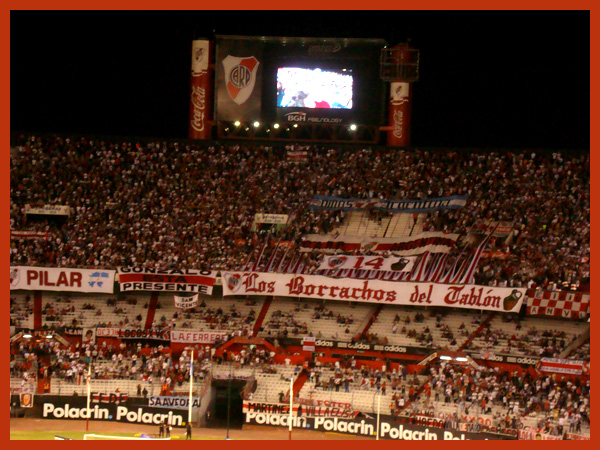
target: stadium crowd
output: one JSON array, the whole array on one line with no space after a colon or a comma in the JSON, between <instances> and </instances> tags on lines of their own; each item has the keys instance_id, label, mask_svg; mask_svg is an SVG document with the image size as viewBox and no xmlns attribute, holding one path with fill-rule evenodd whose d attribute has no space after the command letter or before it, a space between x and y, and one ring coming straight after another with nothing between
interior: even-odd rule
<instances>
[{"instance_id":1,"label":"stadium crowd","mask_svg":"<svg viewBox=\"0 0 600 450\"><path fill-rule=\"evenodd\" d=\"M240 269L257 253L261 239L252 231L255 213L289 214L290 222L279 237L293 241L306 233L328 233L343 219L339 211L318 211L309 209L309 203L315 194L352 198L422 199L464 194L470 196L465 209L430 213L424 229L464 234L480 220L513 222L512 240L496 239L496 250L503 253L503 258L486 258L481 264L476 278L483 283L509 282L513 285L526 285L533 280L539 285L585 282L589 279L589 161L589 154L574 154L509 151L504 152L437 150L345 149L311 146L305 165L288 160L285 148L255 144L154 142L81 138L18 136L13 139L15 151L11 153L11 230L47 232L47 238L12 239L9 262L14 265L98 267L138 266L163 268L186 267L211 270ZM24 213L24 205L69 205L72 214L63 218L35 219Z\"/></svg>"},{"instance_id":2,"label":"stadium crowd","mask_svg":"<svg viewBox=\"0 0 600 450\"><path fill-rule=\"evenodd\" d=\"M457 428L468 423L467 431L484 431L485 427L475 424L469 417L491 416L490 426L495 429L516 430L523 428L526 417L534 418L539 432L561 436L566 431L573 433L587 432L590 425L590 383L576 379L568 379L558 374L533 376L527 371L511 373L490 367L450 364L444 361L435 361L428 364L427 371L421 373L402 364L393 367L387 359L380 369L359 364L355 356L349 356L334 362L321 363L318 358L307 366L307 374L314 390L330 391L334 400L336 392L370 391L375 394L391 395L391 413L397 416L431 417L444 420L447 425ZM162 345L149 346L140 342L123 340L119 343L73 344L66 346L58 341L34 339L11 344L11 376L21 378L22 390L33 389L36 375L43 379L60 379L73 385L84 384L88 365L92 363L92 379L105 380L132 380L140 383L137 395L149 395L146 387L150 386L150 393L167 395L190 379L190 355L185 350L178 356ZM216 347L195 346L194 380L203 380L211 371L214 364L233 361L236 368L251 367L266 373L277 373L273 352L252 345L240 351L216 353ZM454 405L454 413L439 409L439 404ZM425 375L429 380L422 383ZM296 374L301 370L297 365Z\"/></svg>"},{"instance_id":3,"label":"stadium crowd","mask_svg":"<svg viewBox=\"0 0 600 450\"><path fill-rule=\"evenodd\" d=\"M456 233L464 237L478 224L499 221L512 224L511 234L493 239L489 254L481 261L474 279L481 284L554 288L589 283L590 229L589 155L519 151L485 151L358 149L308 146L308 160L303 164L288 159L286 148L256 144L116 141L105 139L22 136L15 138L11 158L10 230L40 232L35 236L11 236L10 263L16 265L113 268L123 266L212 270L241 269L258 260L267 231L253 223L256 213L288 214L291 220L271 240L271 249L279 240L292 243L277 250L278 257L294 252L296 267L311 274L320 265L319 253L295 253L295 246L303 234L330 233L345 220L345 212L310 210L309 203L316 194L346 198L419 199L468 194L466 208L427 213L422 229ZM347 392L361 390L393 394L392 413L399 414L411 403L410 414L460 422L469 412L492 415L494 428L518 429L526 415L540 417L536 428L557 436L590 427L590 384L554 376L514 373L442 363L430 365L430 382L423 386L401 364L399 369L358 367L354 358L327 366L311 366L308 373L314 389ZM32 384L36 376L58 378L74 384L80 381L93 361L93 379L128 379L158 384L163 395L191 378L187 352L174 359L169 349L137 342L62 345L56 341L34 340L11 345L10 375L21 378L23 386ZM563 332L531 329L517 335L487 326L482 330L483 347L471 343L467 350L485 350L506 342L505 354L517 349L524 355L558 357L570 343ZM79 327L81 319L94 317L96 327L142 327L143 316L127 317L127 305L109 298L104 309L85 304L77 317L70 302L46 303L41 311L46 323L56 322L56 327ZM170 314L157 310L154 328L192 328L192 319L208 323L211 329L227 329L233 322L241 335L249 335L255 315L201 305L193 311ZM231 360L239 367L256 367L272 373L274 353L256 349L215 357L215 349L198 347L193 376L203 379L213 363ZM276 311L264 327L271 337L284 338L289 335L322 337L292 313ZM424 346L435 346L431 328L413 326L408 315L394 321L390 332L414 338ZM11 326L21 326L33 313L29 295L20 303L10 297ZM337 314L321 305L314 309L311 319L334 320L349 332L354 317ZM469 335L466 329L453 330L444 323L443 313L431 310L436 325L451 344ZM70 216L26 215L25 206L61 205L70 207ZM352 337L352 341L387 344L387 337L369 333ZM589 360L589 342L572 352L568 358ZM440 413L435 404L455 404L455 414ZM369 210L370 219L382 221L389 212ZM264 257L257 270L278 270ZM107 322L102 313L110 310L119 322ZM424 318L420 312L413 317L414 325Z\"/></svg>"},{"instance_id":4,"label":"stadium crowd","mask_svg":"<svg viewBox=\"0 0 600 450\"><path fill-rule=\"evenodd\" d=\"M556 374L534 377L528 372L520 373L516 371L511 373L494 368L459 366L443 362L430 365L431 382L425 387L425 401L421 403L427 408L433 401L453 404L457 406L457 417L469 416L469 411L481 414L492 414L492 406L499 406L503 412L494 414L495 419L504 420L512 428L520 428L521 418L532 415L539 418L537 429L544 429L546 433L562 435L564 431L580 432L583 423L588 427L590 423L590 381L583 383L577 377L572 381Z\"/></svg>"},{"instance_id":5,"label":"stadium crowd","mask_svg":"<svg viewBox=\"0 0 600 450\"><path fill-rule=\"evenodd\" d=\"M169 390L188 381L190 376L190 355L184 350L178 358L173 358L170 349L161 345L151 346L137 342L127 342L123 341L119 344L82 344L78 343L68 346L52 340L30 340L11 345L11 375L20 377L25 380L34 377L60 379L73 384L85 384L85 378L89 365L92 364L91 380L113 379L142 381L162 386L167 386ZM194 372L195 379L203 379L209 371L211 359L214 355L214 349L202 346L196 346ZM22 364L17 360L23 360Z\"/></svg>"},{"instance_id":6,"label":"stadium crowd","mask_svg":"<svg viewBox=\"0 0 600 450\"><path fill-rule=\"evenodd\" d=\"M312 323L302 322L298 320L295 314L301 311L307 311L312 309L311 319L323 323L327 321L334 321L342 326L346 326L344 333L350 334L349 325L354 324L354 318L352 314L348 315L344 315L340 313L336 313L321 303L311 306L297 302L293 312L284 312L280 310L276 310L272 313L271 317L265 324L264 328L268 335L274 337L283 339L294 336L304 336L315 337L319 339L324 337L321 330ZM339 338L337 332L332 336L326 336L333 338Z\"/></svg>"},{"instance_id":7,"label":"stadium crowd","mask_svg":"<svg viewBox=\"0 0 600 450\"><path fill-rule=\"evenodd\" d=\"M444 420L447 424L454 423L453 427L458 429L460 423L470 424L467 431L485 431L484 423L473 419L483 416L489 418L488 428L511 430L519 430L526 426L526 417L534 418L536 429L543 433L562 436L564 432L579 433L590 426L590 383L578 379L568 380L559 374L532 376L528 371L512 373L482 366L477 368L437 361L429 364L429 381L422 385L417 376L417 372L407 375L407 367L402 365L389 371L384 364L382 370L364 367L357 368L355 359L351 359L322 367L318 365L309 370L309 379L314 385L314 389L337 392L370 391L381 395L392 394L391 412L396 416L430 417ZM455 406L453 413L439 408L442 404Z\"/></svg>"},{"instance_id":8,"label":"stadium crowd","mask_svg":"<svg viewBox=\"0 0 600 450\"><path fill-rule=\"evenodd\" d=\"M517 349L519 354L533 356L553 358L557 358L573 342L564 331L550 330L552 329L539 330L535 327L528 327L522 332L514 333L510 333L499 327L493 328L487 323L483 329L480 336L483 340L483 345L479 346L471 342L467 345L466 349L473 350L484 350L497 349L498 353L514 354ZM503 317L503 321L519 320L509 317ZM522 328L518 321L515 329L521 332ZM505 342L502 347L499 342Z\"/></svg>"}]
</instances>

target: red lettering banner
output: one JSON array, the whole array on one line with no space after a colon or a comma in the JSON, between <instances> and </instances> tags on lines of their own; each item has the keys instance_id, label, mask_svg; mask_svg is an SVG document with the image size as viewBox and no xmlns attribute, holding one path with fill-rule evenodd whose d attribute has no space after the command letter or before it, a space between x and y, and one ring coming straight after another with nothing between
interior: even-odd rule
<instances>
[{"instance_id":1,"label":"red lettering banner","mask_svg":"<svg viewBox=\"0 0 600 450\"><path fill-rule=\"evenodd\" d=\"M286 297L309 298L388 304L426 306L441 306L505 312L519 312L525 296L525 289L492 287L486 286L407 282L395 282L376 280L338 279L315 275L304 275L248 272L224 272L223 277L223 295L258 296L268 295Z\"/></svg>"}]
</instances>

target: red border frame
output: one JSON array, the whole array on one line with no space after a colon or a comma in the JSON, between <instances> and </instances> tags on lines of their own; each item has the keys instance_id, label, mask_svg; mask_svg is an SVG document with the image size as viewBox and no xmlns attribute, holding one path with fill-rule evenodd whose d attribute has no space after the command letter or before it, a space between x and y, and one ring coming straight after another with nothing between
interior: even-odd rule
<instances>
[{"instance_id":1,"label":"red border frame","mask_svg":"<svg viewBox=\"0 0 600 450\"><path fill-rule=\"evenodd\" d=\"M300 2L287 3L270 0L256 4L251 2L229 1L224 9L221 3L207 4L203 2L181 1L177 2L121 1L108 0L101 2L82 2L68 1L44 2L35 0L28 2L20 2L10 1L8 19L3 22L8 25L3 30L4 41L3 52L5 61L9 61L10 53L10 10L96 10L100 9L125 10L135 9L172 10L188 10L192 9L209 10L251 10L286 10L309 9L334 10L398 10L399 5L404 10L587 10L591 11L593 2L576 0L566 3L562 1L548 0L543 2L538 0L506 0L502 2L476 2L472 0L462 0L450 2L439 0L406 3L386 0L376 5L372 5L354 0L346 1L330 1L324 6L323 1L307 0ZM5 156L4 163L4 172L3 189L4 195L2 201L3 226L6 232L3 242L3 254L7 255L9 248L9 233L6 228L9 223L9 163ZM6 145L10 135L10 91L5 91L4 97L9 106L5 119ZM362 450L361 442L343 441L344 449L351 447ZM377 445L388 448L404 444L391 441L381 441ZM203 441L202 447L219 447L224 444L217 441ZM286 448L303 448L304 444L298 441L286 443ZM239 448L247 448L248 442L237 442L225 444ZM590 39L594 40L596 33L590 13ZM310 443L312 447L326 448L326 443L322 441ZM54 441L47 441L46 445L58 448L64 444ZM10 421L5 421L5 437L9 438ZM598 64L595 59L590 58L590 75L594 70L594 64ZM1 375L6 384L8 380L8 372L5 368ZM10 72L5 70L3 76L7 78L10 90ZM561 445L553 441L546 441L543 445L548 446ZM583 445L591 445L590 440L577 443L578 449ZM503 444L499 441L493 443L494 447L500 449ZM102 446L101 442L85 444L91 446ZM472 440L467 446L472 447L478 444ZM454 443L463 447L466 442ZM595 90L591 89L591 95L595 97ZM590 101L591 113L595 112ZM493 444L489 440L485 447ZM596 131L591 126L591 134ZM526 443L510 445L527 445ZM594 158L592 157L592 171ZM591 157L593 152L590 147Z\"/></svg>"}]
</instances>

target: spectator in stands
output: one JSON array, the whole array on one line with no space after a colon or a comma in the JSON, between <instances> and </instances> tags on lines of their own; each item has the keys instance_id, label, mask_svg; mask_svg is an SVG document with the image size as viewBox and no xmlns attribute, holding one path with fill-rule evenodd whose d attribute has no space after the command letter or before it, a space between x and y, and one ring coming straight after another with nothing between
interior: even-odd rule
<instances>
[{"instance_id":1,"label":"spectator in stands","mask_svg":"<svg viewBox=\"0 0 600 450\"><path fill-rule=\"evenodd\" d=\"M293 241L304 233L327 232L336 221L340 212L309 210L312 193L359 198L422 198L451 195L470 195L466 208L428 213L424 229L464 233L479 221L506 221L514 224L510 239L496 238L495 244L503 258L484 257L477 271L476 281L485 284L567 286L589 282L589 154L453 151L370 149L334 149L316 145L309 148L309 165L288 162L284 146L197 144L95 140L87 138L16 136L16 150L11 157L11 228L17 230L38 230L49 234L49 240L14 239L10 264L95 267L110 267L144 264L153 268L241 269L259 254L262 240L251 228L255 212L276 212L294 216L280 233L282 240ZM34 222L25 220L23 204L69 204L73 213L64 221L46 219ZM315 269L315 260L309 255L302 255L303 271ZM196 181L193 189L180 174L186 171ZM262 259L257 269L266 270L267 259ZM144 240L154 243L146 247L134 244ZM244 197L234 195L251 185ZM202 192L203 202L196 202L198 192ZM237 204L223 209L233 198Z\"/></svg>"}]
</instances>

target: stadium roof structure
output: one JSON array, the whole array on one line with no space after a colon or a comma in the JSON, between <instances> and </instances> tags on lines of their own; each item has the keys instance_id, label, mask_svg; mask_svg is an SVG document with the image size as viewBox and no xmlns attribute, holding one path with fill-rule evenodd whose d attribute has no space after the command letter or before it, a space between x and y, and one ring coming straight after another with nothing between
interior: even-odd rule
<instances>
[{"instance_id":1,"label":"stadium roof structure","mask_svg":"<svg viewBox=\"0 0 600 450\"><path fill-rule=\"evenodd\" d=\"M336 44L345 45L360 44L387 45L387 40L376 38L343 38L321 37L295 37L273 36L252 36L230 35L215 35L215 39L228 39L271 42L280 42L294 44L306 44L310 45L317 44Z\"/></svg>"}]
</instances>

